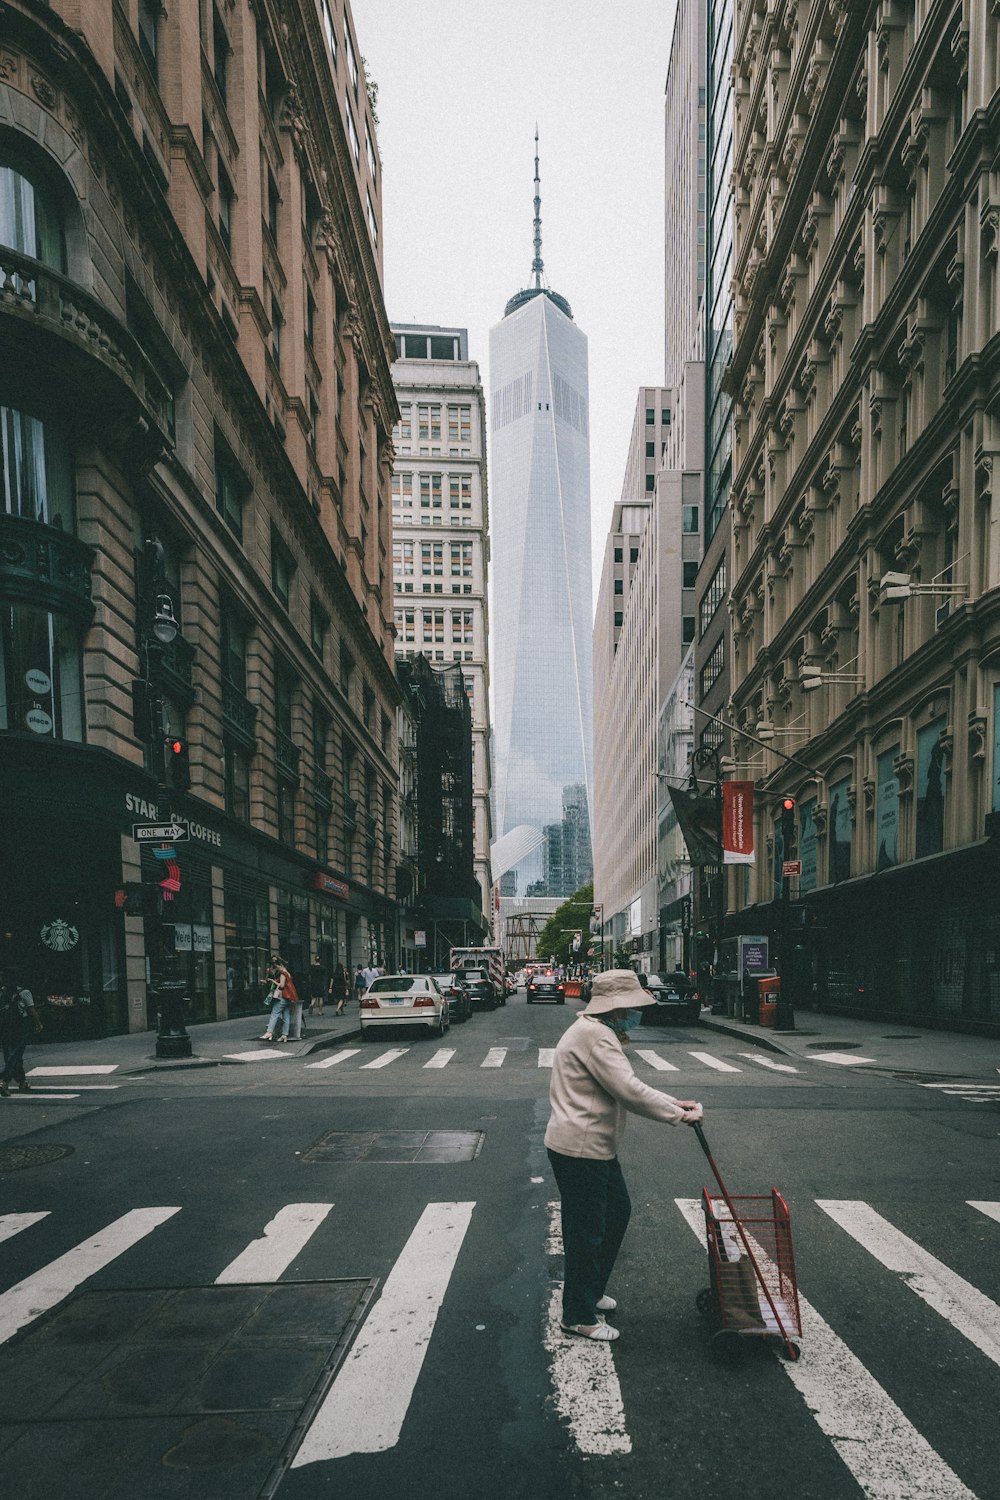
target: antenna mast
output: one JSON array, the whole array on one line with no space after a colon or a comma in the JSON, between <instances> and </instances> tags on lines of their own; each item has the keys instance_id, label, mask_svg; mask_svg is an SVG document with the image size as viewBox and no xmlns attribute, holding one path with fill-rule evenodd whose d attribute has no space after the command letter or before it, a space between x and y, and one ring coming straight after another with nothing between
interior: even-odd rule
<instances>
[{"instance_id":1,"label":"antenna mast","mask_svg":"<svg viewBox=\"0 0 1000 1500\"><path fill-rule=\"evenodd\" d=\"M539 141L538 127L536 121L535 140L534 213L534 258L532 264L532 270L534 277L534 287L541 290L542 282L543 264L541 250L540 182L538 145Z\"/></svg>"}]
</instances>

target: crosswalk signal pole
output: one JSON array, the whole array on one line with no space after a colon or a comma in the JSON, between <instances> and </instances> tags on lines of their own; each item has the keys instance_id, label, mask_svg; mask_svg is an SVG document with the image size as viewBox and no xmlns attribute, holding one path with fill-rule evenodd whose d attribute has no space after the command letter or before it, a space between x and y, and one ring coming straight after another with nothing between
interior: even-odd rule
<instances>
[{"instance_id":1,"label":"crosswalk signal pole","mask_svg":"<svg viewBox=\"0 0 1000 1500\"><path fill-rule=\"evenodd\" d=\"M790 1031L795 1029L794 1013L791 989L793 967L790 950L790 876L786 871L795 840L796 800L787 795L781 803L782 866L779 955L780 986L775 1014L775 1030Z\"/></svg>"}]
</instances>

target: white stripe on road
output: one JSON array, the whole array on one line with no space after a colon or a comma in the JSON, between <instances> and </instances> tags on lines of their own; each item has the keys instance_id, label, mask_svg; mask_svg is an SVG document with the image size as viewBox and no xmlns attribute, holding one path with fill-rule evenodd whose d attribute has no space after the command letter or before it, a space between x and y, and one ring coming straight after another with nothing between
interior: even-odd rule
<instances>
[{"instance_id":1,"label":"white stripe on road","mask_svg":"<svg viewBox=\"0 0 1000 1500\"><path fill-rule=\"evenodd\" d=\"M80 1284L119 1256L172 1216L180 1211L179 1207L158 1207L131 1211L35 1273L0 1295L0 1344L9 1339L20 1329L64 1299Z\"/></svg>"},{"instance_id":2,"label":"white stripe on road","mask_svg":"<svg viewBox=\"0 0 1000 1500\"><path fill-rule=\"evenodd\" d=\"M292 1461L291 1468L353 1454L383 1452L396 1446L446 1291L475 1206L473 1202L428 1204L389 1275L350 1352Z\"/></svg>"},{"instance_id":3,"label":"white stripe on road","mask_svg":"<svg viewBox=\"0 0 1000 1500\"><path fill-rule=\"evenodd\" d=\"M361 1066L366 1070L380 1069L389 1065L399 1058L405 1055L409 1050L408 1048L395 1048L381 1054L372 1061Z\"/></svg>"},{"instance_id":4,"label":"white stripe on road","mask_svg":"<svg viewBox=\"0 0 1000 1500\"><path fill-rule=\"evenodd\" d=\"M499 1068L503 1066L505 1058L507 1054L507 1049L497 1047L489 1049L484 1060L480 1065L481 1068Z\"/></svg>"},{"instance_id":5,"label":"white stripe on road","mask_svg":"<svg viewBox=\"0 0 1000 1500\"><path fill-rule=\"evenodd\" d=\"M875 1063L876 1059L838 1052L812 1052L809 1060L817 1060L844 1066Z\"/></svg>"},{"instance_id":6,"label":"white stripe on road","mask_svg":"<svg viewBox=\"0 0 1000 1500\"><path fill-rule=\"evenodd\" d=\"M799 1302L803 1334L802 1356L795 1362L778 1361L798 1390L822 1432L827 1436L868 1500L977 1500L974 1495L936 1453L860 1361L800 1294ZM674 1200L701 1243L705 1245L704 1211L699 1199Z\"/></svg>"},{"instance_id":7,"label":"white stripe on road","mask_svg":"<svg viewBox=\"0 0 1000 1500\"><path fill-rule=\"evenodd\" d=\"M798 1069L792 1065L779 1063L761 1057L754 1053L741 1053L739 1055L752 1061L763 1067L777 1071L782 1071L792 1073L797 1073Z\"/></svg>"},{"instance_id":8,"label":"white stripe on road","mask_svg":"<svg viewBox=\"0 0 1000 1500\"><path fill-rule=\"evenodd\" d=\"M859 1201L818 1199L816 1204L888 1270L898 1273L911 1289L996 1364L1000 1366L1000 1307L891 1224L867 1204Z\"/></svg>"},{"instance_id":9,"label":"white stripe on road","mask_svg":"<svg viewBox=\"0 0 1000 1500\"><path fill-rule=\"evenodd\" d=\"M680 1071L677 1067L659 1056L653 1051L646 1049L636 1049L636 1055L645 1061L655 1069L661 1071Z\"/></svg>"},{"instance_id":10,"label":"white stripe on road","mask_svg":"<svg viewBox=\"0 0 1000 1500\"><path fill-rule=\"evenodd\" d=\"M28 1070L27 1077L53 1077L60 1076L109 1074L117 1070L119 1064L105 1065L61 1066L40 1066Z\"/></svg>"},{"instance_id":11,"label":"white stripe on road","mask_svg":"<svg viewBox=\"0 0 1000 1500\"><path fill-rule=\"evenodd\" d=\"M959 1084L954 1081L948 1082L937 1082L933 1083L923 1082L918 1085L925 1088L943 1090L950 1090L958 1087L986 1092L1000 1092L1000 1084L982 1083L971 1081Z\"/></svg>"},{"instance_id":12,"label":"white stripe on road","mask_svg":"<svg viewBox=\"0 0 1000 1500\"><path fill-rule=\"evenodd\" d=\"M0 1215L0 1243L13 1236L48 1216L48 1210L39 1212L17 1213L5 1215Z\"/></svg>"},{"instance_id":13,"label":"white stripe on road","mask_svg":"<svg viewBox=\"0 0 1000 1500\"><path fill-rule=\"evenodd\" d=\"M333 1203L301 1203L287 1205L265 1226L262 1237L252 1242L216 1279L216 1284L276 1282L332 1209Z\"/></svg>"},{"instance_id":14,"label":"white stripe on road","mask_svg":"<svg viewBox=\"0 0 1000 1500\"><path fill-rule=\"evenodd\" d=\"M722 1061L711 1054L693 1050L689 1055L704 1063L709 1067L722 1072L742 1072L741 1068Z\"/></svg>"},{"instance_id":15,"label":"white stripe on road","mask_svg":"<svg viewBox=\"0 0 1000 1500\"><path fill-rule=\"evenodd\" d=\"M307 1064L307 1068L320 1069L327 1069L357 1054L360 1049L354 1048L352 1049L343 1049L335 1053L331 1056L323 1060Z\"/></svg>"},{"instance_id":16,"label":"white stripe on road","mask_svg":"<svg viewBox=\"0 0 1000 1500\"><path fill-rule=\"evenodd\" d=\"M563 1282L555 1281L551 1287L544 1336L557 1409L568 1425L577 1448L585 1454L606 1454L631 1451L631 1440L625 1427L623 1402L609 1343L593 1343L565 1333L561 1327ZM549 1228L545 1249L549 1256L563 1255L560 1200L548 1202Z\"/></svg>"},{"instance_id":17,"label":"white stripe on road","mask_svg":"<svg viewBox=\"0 0 1000 1500\"><path fill-rule=\"evenodd\" d=\"M437 1051L430 1060L423 1065L426 1068L433 1068L437 1069L446 1067L455 1054L455 1049L443 1048Z\"/></svg>"},{"instance_id":18,"label":"white stripe on road","mask_svg":"<svg viewBox=\"0 0 1000 1500\"><path fill-rule=\"evenodd\" d=\"M968 1205L987 1216L999 1222L1000 1222L1000 1203L988 1201L967 1200Z\"/></svg>"},{"instance_id":19,"label":"white stripe on road","mask_svg":"<svg viewBox=\"0 0 1000 1500\"><path fill-rule=\"evenodd\" d=\"M269 1048L234 1054L225 1054L225 1058L245 1062L251 1062L265 1060L284 1060L290 1055L286 1052Z\"/></svg>"},{"instance_id":20,"label":"white stripe on road","mask_svg":"<svg viewBox=\"0 0 1000 1500\"><path fill-rule=\"evenodd\" d=\"M79 1097L78 1092L46 1092L33 1089L27 1094L14 1094L10 1097L26 1104L34 1102L48 1102L72 1100Z\"/></svg>"},{"instance_id":21,"label":"white stripe on road","mask_svg":"<svg viewBox=\"0 0 1000 1500\"><path fill-rule=\"evenodd\" d=\"M552 1068L554 1064L555 1048L543 1049L539 1048L537 1066L540 1068Z\"/></svg>"}]
</instances>

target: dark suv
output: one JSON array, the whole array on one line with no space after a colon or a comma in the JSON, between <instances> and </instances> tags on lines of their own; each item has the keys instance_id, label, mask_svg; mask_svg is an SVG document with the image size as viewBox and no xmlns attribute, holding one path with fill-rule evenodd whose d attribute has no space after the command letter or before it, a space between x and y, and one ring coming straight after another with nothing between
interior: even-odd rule
<instances>
[{"instance_id":1,"label":"dark suv","mask_svg":"<svg viewBox=\"0 0 1000 1500\"><path fill-rule=\"evenodd\" d=\"M504 1002L506 997L501 998L497 993L487 969L474 967L456 969L454 978L467 990L473 1007L479 1006L492 1010L499 1004Z\"/></svg>"}]
</instances>

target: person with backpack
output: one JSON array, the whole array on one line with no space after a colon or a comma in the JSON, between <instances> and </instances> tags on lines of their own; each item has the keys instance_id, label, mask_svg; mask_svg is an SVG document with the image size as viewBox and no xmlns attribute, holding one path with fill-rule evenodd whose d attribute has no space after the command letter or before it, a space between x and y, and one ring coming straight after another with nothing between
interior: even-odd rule
<instances>
[{"instance_id":1,"label":"person with backpack","mask_svg":"<svg viewBox=\"0 0 1000 1500\"><path fill-rule=\"evenodd\" d=\"M0 1078L0 1097L9 1097L11 1081L17 1082L19 1092L25 1093L31 1090L26 1078L23 1059L25 1049L31 1033L43 1030L35 1007L32 994L18 979L6 975L0 989L0 1042L3 1051L4 1065Z\"/></svg>"},{"instance_id":2,"label":"person with backpack","mask_svg":"<svg viewBox=\"0 0 1000 1500\"><path fill-rule=\"evenodd\" d=\"M273 955L267 976L271 1008L266 1029L260 1039L267 1041L287 1041L290 1024L290 996L287 989L291 981L290 973L279 955ZM283 1034L275 1039L275 1032L280 1024L283 1028Z\"/></svg>"}]
</instances>

